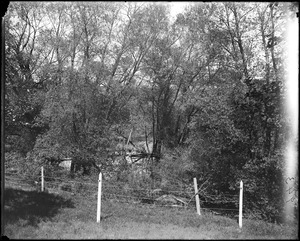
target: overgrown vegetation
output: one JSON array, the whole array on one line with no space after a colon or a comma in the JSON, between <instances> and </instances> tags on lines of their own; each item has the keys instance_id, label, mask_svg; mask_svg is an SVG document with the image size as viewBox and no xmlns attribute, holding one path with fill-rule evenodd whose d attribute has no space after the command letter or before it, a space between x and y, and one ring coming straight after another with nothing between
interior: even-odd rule
<instances>
[{"instance_id":1,"label":"overgrown vegetation","mask_svg":"<svg viewBox=\"0 0 300 241\"><path fill-rule=\"evenodd\" d=\"M284 159L286 142L290 132L290 122L283 108L285 89L286 67L284 63L286 43L283 37L286 21L295 16L295 3L207 3L191 4L172 21L168 5L153 3L110 3L106 2L88 3L12 2L9 7L5 20L5 87L5 143L6 167L19 167L19 173L37 180L41 165L47 165L48 176L62 176L49 163L49 159L59 160L68 157L73 159L71 178L77 175L92 175L100 170L109 178L113 175L116 179L137 187L142 187L150 182L153 187L176 188L175 180L181 184L191 183L192 177L197 177L200 186L209 181L209 186L199 194L204 198L210 195L225 195L235 194L240 180L244 180L245 194L245 208L265 220L280 222L284 212L285 195L283 186L286 181ZM139 151L136 159L140 158L145 176L137 180L125 156L131 148ZM298 193L292 201L298 211ZM298 186L298 175L295 179L295 191ZM137 144L142 141L143 148Z\"/></svg>"}]
</instances>

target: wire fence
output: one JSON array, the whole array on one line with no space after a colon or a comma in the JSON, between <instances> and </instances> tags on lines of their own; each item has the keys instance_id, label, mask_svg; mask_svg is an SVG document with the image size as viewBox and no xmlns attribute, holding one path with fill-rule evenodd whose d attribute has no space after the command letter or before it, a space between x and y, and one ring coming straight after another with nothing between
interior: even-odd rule
<instances>
[{"instance_id":1,"label":"wire fence","mask_svg":"<svg viewBox=\"0 0 300 241\"><path fill-rule=\"evenodd\" d=\"M129 183L120 182L104 181L102 185L102 199L114 201L114 202L137 203L166 207L191 208L196 210L195 192L192 183L189 185L183 184L175 190L168 188L151 187L151 184L147 187L132 187L127 184ZM74 179L44 175L44 181L45 187L47 192L58 194L65 192L75 195L79 195L96 200L97 198L98 182L99 181L91 178L74 180ZM238 205L239 195L220 195L212 194L207 197L203 197L200 192L200 204L201 210L215 214L223 214L225 213L233 216L238 214ZM5 187L16 186L39 191L41 190L41 177L34 181L30 180L29 176L23 175L23 176L13 173L5 173Z\"/></svg>"}]
</instances>

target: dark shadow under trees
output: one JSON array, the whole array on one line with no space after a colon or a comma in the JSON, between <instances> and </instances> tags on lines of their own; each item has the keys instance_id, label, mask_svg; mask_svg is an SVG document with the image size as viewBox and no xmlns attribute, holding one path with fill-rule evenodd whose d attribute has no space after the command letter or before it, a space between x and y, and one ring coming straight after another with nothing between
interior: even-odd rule
<instances>
[{"instance_id":1,"label":"dark shadow under trees","mask_svg":"<svg viewBox=\"0 0 300 241\"><path fill-rule=\"evenodd\" d=\"M38 223L42 221L50 220L58 213L61 208L75 208L74 203L69 199L64 198L57 195L46 193L34 191L26 191L17 189L7 188L4 192L4 225L16 223L20 220L27 220L23 225L28 225L37 226Z\"/></svg>"}]
</instances>

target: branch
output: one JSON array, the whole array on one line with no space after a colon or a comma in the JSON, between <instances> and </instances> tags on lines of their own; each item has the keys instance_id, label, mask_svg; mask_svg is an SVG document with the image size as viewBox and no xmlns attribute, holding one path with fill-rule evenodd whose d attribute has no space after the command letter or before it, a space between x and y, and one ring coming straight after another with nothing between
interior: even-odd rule
<instances>
[{"instance_id":1,"label":"branch","mask_svg":"<svg viewBox=\"0 0 300 241\"><path fill-rule=\"evenodd\" d=\"M123 137L125 139L127 139L127 137L120 132L120 131L116 129L115 132L119 135ZM129 139L129 143L135 147L137 146L130 140Z\"/></svg>"},{"instance_id":2,"label":"branch","mask_svg":"<svg viewBox=\"0 0 300 241\"><path fill-rule=\"evenodd\" d=\"M206 183L211 179L209 177L200 187L199 189L198 187L198 190L190 199L187 204L188 207L188 205L191 201L196 195L201 194L199 193L203 191L206 189L202 190L201 189L204 185Z\"/></svg>"}]
</instances>

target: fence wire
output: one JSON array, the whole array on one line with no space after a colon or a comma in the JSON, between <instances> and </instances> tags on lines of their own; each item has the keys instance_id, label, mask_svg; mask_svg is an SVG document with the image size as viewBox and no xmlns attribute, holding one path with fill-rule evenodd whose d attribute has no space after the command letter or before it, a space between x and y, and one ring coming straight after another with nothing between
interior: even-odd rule
<instances>
[{"instance_id":1,"label":"fence wire","mask_svg":"<svg viewBox=\"0 0 300 241\"><path fill-rule=\"evenodd\" d=\"M189 188L178 190L173 190L167 189L165 190L158 188L153 189L149 188L134 188L125 183L120 183L114 184L104 181L102 184L102 198L105 200L111 200L119 202L136 203L148 204L152 205L168 207L176 207L195 208L196 201L192 200L195 195L192 190L192 183ZM49 176L44 176L44 187L47 189L55 189L56 191L60 191L72 193L75 195L84 195L85 198L90 194L90 198L97 199L98 181L96 179L94 184L90 181L78 180L69 180L65 178ZM200 201L201 209L205 210L236 211L239 209L212 207L206 207L210 204L217 205L223 205L227 203L238 203L238 195L228 195L209 195L211 200L209 201L200 195ZM26 180L27 175L21 177L16 174L5 174L5 183L28 187L31 186L33 190L41 190L40 178L36 182ZM189 203L189 205L185 204Z\"/></svg>"}]
</instances>

